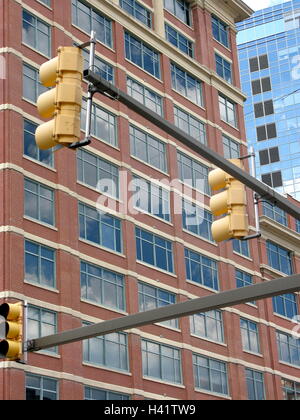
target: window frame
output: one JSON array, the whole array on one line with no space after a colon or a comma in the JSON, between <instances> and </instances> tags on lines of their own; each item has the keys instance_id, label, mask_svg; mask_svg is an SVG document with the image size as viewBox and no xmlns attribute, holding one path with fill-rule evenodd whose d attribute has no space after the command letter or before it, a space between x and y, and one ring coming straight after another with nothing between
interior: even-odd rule
<instances>
[{"instance_id":1,"label":"window frame","mask_svg":"<svg viewBox=\"0 0 300 420\"><path fill-rule=\"evenodd\" d=\"M212 35L215 40L219 42L227 48L230 49L229 30L229 26L216 16L212 14L211 16L212 20ZM226 34L226 38L222 37L222 34Z\"/></svg>"},{"instance_id":2,"label":"window frame","mask_svg":"<svg viewBox=\"0 0 300 420\"><path fill-rule=\"evenodd\" d=\"M220 119L226 123L237 129L238 129L238 121L237 108L237 104L230 99L228 98L224 95L219 93L218 98L219 96L219 101ZM228 115L232 114L233 119Z\"/></svg>"},{"instance_id":3,"label":"window frame","mask_svg":"<svg viewBox=\"0 0 300 420\"><path fill-rule=\"evenodd\" d=\"M82 353L83 364L89 364L123 372L130 372L129 359L128 338L128 334L123 332L115 332L117 333L112 333L83 340L82 344L83 348ZM108 356L113 354L118 354L118 361L117 366L109 364ZM95 361L94 357L92 357L95 352L95 348L99 349L97 352L99 360ZM118 351L114 350L113 352L111 346L118 348ZM83 322L84 326L89 325L87 322ZM124 352L123 356L125 356L123 360L121 352Z\"/></svg>"},{"instance_id":4,"label":"window frame","mask_svg":"<svg viewBox=\"0 0 300 420\"><path fill-rule=\"evenodd\" d=\"M29 283L38 285L43 287L47 287L55 289L56 287L56 250L41 244L25 239L24 244L24 280ZM39 281L35 282L31 281L26 278L26 253L32 255L33 255L38 258L38 267L37 265L38 273L38 277ZM41 260L42 258L53 263L53 283L50 287L48 284L43 284L41 281L42 277L41 273L42 273L41 265L42 261ZM31 251L26 250L26 243L31 244L35 245L33 246L38 246L38 253L36 254ZM44 248L53 253L53 259L47 258L43 256L42 255L42 248Z\"/></svg>"},{"instance_id":5,"label":"window frame","mask_svg":"<svg viewBox=\"0 0 300 420\"><path fill-rule=\"evenodd\" d=\"M113 49L113 37L112 20L104 15L99 10L80 0L72 0L71 6L72 8L72 25L78 28L82 31L90 35L91 31L96 29L93 23L95 20L99 24L103 26L104 30L101 31L104 35L103 39L97 38L97 41L109 48ZM81 7L77 4L81 4L84 8L88 9L89 28L87 28L79 22L78 11Z\"/></svg>"},{"instance_id":6,"label":"window frame","mask_svg":"<svg viewBox=\"0 0 300 420\"><path fill-rule=\"evenodd\" d=\"M57 379L46 376L38 375L26 372L25 379L25 393L26 397L24 398L29 401L27 391L28 390L30 389L39 390L40 394L40 396L39 400L44 400L43 396L45 392L56 394L55 395L56 398L53 400L59 400L59 383ZM54 382L56 390L55 391L49 390L44 389L44 381L49 381L49 380ZM36 388L28 385L28 380L31 376L31 378L39 379L40 384L39 388Z\"/></svg>"},{"instance_id":7,"label":"window frame","mask_svg":"<svg viewBox=\"0 0 300 420\"><path fill-rule=\"evenodd\" d=\"M203 313L198 313L190 316L190 330L191 334L204 339L220 343L224 343L224 326L223 315L221 310L213 310ZM202 319L197 321L197 317L199 317ZM196 325L201 323L200 328ZM201 332L204 331L204 333Z\"/></svg>"},{"instance_id":8,"label":"window frame","mask_svg":"<svg viewBox=\"0 0 300 420\"><path fill-rule=\"evenodd\" d=\"M211 392L215 394L229 396L228 374L228 370L227 363L216 359L204 356L199 354L193 353L193 366L194 376L195 388L205 392L206 391ZM208 384L209 388L201 387L201 372L205 368L205 374L207 370ZM217 373L221 380L221 384L217 384L222 388L222 392L216 391L213 387L215 384L216 376L215 372L213 376L211 371L217 372ZM214 380L212 379L214 375Z\"/></svg>"},{"instance_id":9,"label":"window frame","mask_svg":"<svg viewBox=\"0 0 300 420\"><path fill-rule=\"evenodd\" d=\"M95 189L102 194L107 195L115 199L120 199L120 186L119 171L119 167L113 164L107 160L87 150L79 149L76 154L77 158L77 181L81 182L86 185ZM96 185L93 185L88 182L87 177L86 171L89 166L93 167L97 174L97 181ZM103 191L98 188L98 184L102 179L106 179L111 181L111 188L108 189L111 191ZM87 160L88 156L96 162L93 163ZM106 178L100 175L104 173L108 175ZM103 164L104 168L100 166Z\"/></svg>"},{"instance_id":10,"label":"window frame","mask_svg":"<svg viewBox=\"0 0 300 420\"><path fill-rule=\"evenodd\" d=\"M165 36L167 41L172 45L185 54L191 58L194 58L194 42L192 41L181 33L172 26L169 24L165 22Z\"/></svg>"},{"instance_id":11,"label":"window frame","mask_svg":"<svg viewBox=\"0 0 300 420\"><path fill-rule=\"evenodd\" d=\"M177 304L177 296L173 293L161 288L145 283L141 281L138 281L138 293L139 311L144 312L148 310L157 309L168 305ZM161 322L162 325L178 329L179 327L179 320L176 318L167 321ZM149 300L155 304L151 305L146 303L146 300ZM151 291L153 294L150 293L150 289Z\"/></svg>"},{"instance_id":12,"label":"window frame","mask_svg":"<svg viewBox=\"0 0 300 420\"><path fill-rule=\"evenodd\" d=\"M141 342L142 352L142 357L143 377L148 378L155 378L167 382L177 384L182 384L182 363L181 350L178 348L148 340L142 338ZM164 375L164 368L169 360L173 361L174 379L173 381ZM155 362L157 365L156 370L158 366L159 376L152 376L149 372L149 361L150 355L152 358L151 363ZM154 347L158 348L158 352L154 352ZM171 352L173 355L167 355L167 352ZM149 349L152 345L152 351Z\"/></svg>"},{"instance_id":13,"label":"window frame","mask_svg":"<svg viewBox=\"0 0 300 420\"><path fill-rule=\"evenodd\" d=\"M174 257L174 249L173 244L171 241L136 226L135 230L136 246L136 258L137 262L145 263L150 265L157 269L173 274L175 274ZM145 259L144 250L149 251L150 247L152 248L151 252L152 256L151 261L153 258L153 263L148 261ZM164 252L166 257L164 266L159 266L158 260L163 257L157 253L159 252Z\"/></svg>"},{"instance_id":14,"label":"window frame","mask_svg":"<svg viewBox=\"0 0 300 420\"><path fill-rule=\"evenodd\" d=\"M131 156L140 160L146 164L166 174L168 170L167 165L167 148L166 144L157 138L150 134L131 124L129 127L130 147ZM152 160L152 153L153 149L159 152L158 156L159 160L159 164L155 165ZM140 147L139 143L144 143L142 149L146 159L141 155L140 151Z\"/></svg>"},{"instance_id":15,"label":"window frame","mask_svg":"<svg viewBox=\"0 0 300 420\"><path fill-rule=\"evenodd\" d=\"M173 90L190 101L203 108L204 106L204 89L203 82L199 79L180 67L176 63L171 62L171 86ZM193 93L195 97L191 99L190 94L190 86L193 86L194 90ZM182 87L184 88L182 91ZM180 82L177 81L180 80ZM180 86L180 88L177 87Z\"/></svg>"},{"instance_id":16,"label":"window frame","mask_svg":"<svg viewBox=\"0 0 300 420\"><path fill-rule=\"evenodd\" d=\"M211 227L213 222L213 217L212 213L188 200L182 198L182 220L183 230L187 232L195 235L202 239L206 240L212 243L215 243L213 238L212 233ZM202 221L196 224L194 223L191 225L187 223L188 216L193 218L197 221ZM193 212L186 212L187 208L193 209ZM200 229L204 222L205 229Z\"/></svg>"},{"instance_id":17,"label":"window frame","mask_svg":"<svg viewBox=\"0 0 300 420\"><path fill-rule=\"evenodd\" d=\"M119 0L119 4L122 9L123 10L129 14L137 20L142 23L147 27L151 29L153 28L153 19L152 12L142 4L139 2L135 0ZM138 15L144 15L136 9L141 8L144 12L145 16L145 20L138 17ZM125 8L124 5L128 5ZM132 8L132 11L128 10Z\"/></svg>"},{"instance_id":18,"label":"window frame","mask_svg":"<svg viewBox=\"0 0 300 420\"><path fill-rule=\"evenodd\" d=\"M28 47L49 58L51 57L51 53L52 41L51 37L52 33L52 29L50 25L46 22L27 10L27 9L23 8L22 11L22 43ZM38 46L39 32L42 32L38 30L39 23L43 24L48 29L47 34L43 32L45 36L46 37L48 38L47 47L47 51L44 51ZM34 37L33 46L31 43L27 43L24 36L24 30L25 32L24 25L26 23L34 28ZM34 20L34 25L33 25L24 17L25 13L26 13L31 16Z\"/></svg>"},{"instance_id":19,"label":"window frame","mask_svg":"<svg viewBox=\"0 0 300 420\"><path fill-rule=\"evenodd\" d=\"M228 83L232 84L233 82L233 74L232 63L225 59L224 57L217 53L215 53L216 71L216 73Z\"/></svg>"},{"instance_id":20,"label":"window frame","mask_svg":"<svg viewBox=\"0 0 300 420\"><path fill-rule=\"evenodd\" d=\"M125 29L124 34L125 43L124 41L125 53L125 59L140 68L144 71L157 79L161 80L161 54L143 41L139 39L126 30ZM139 55L132 53L132 48L135 48L139 53ZM138 57L138 60L133 61L133 56ZM152 70L146 67L151 63Z\"/></svg>"},{"instance_id":21,"label":"window frame","mask_svg":"<svg viewBox=\"0 0 300 420\"><path fill-rule=\"evenodd\" d=\"M80 262L80 277L81 295L81 299L93 304L104 306L117 311L126 311L126 300L125 291L126 287L125 283L125 279L123 275L82 260ZM110 305L109 299L105 299L106 295L107 297L113 288L114 294L114 301L118 304L114 305ZM94 282L98 284L97 288L90 285L89 277L92 277ZM100 295L98 299L92 299L91 296L97 296L95 291L100 291ZM89 287L93 292L88 293ZM108 278L104 276L108 274ZM99 273L95 274L97 270Z\"/></svg>"},{"instance_id":22,"label":"window frame","mask_svg":"<svg viewBox=\"0 0 300 420\"><path fill-rule=\"evenodd\" d=\"M218 264L217 260L211 258L189 249L185 247L185 257L186 277L187 281L190 281L199 285L218 291L220 290L219 279L219 275ZM197 264L198 271L202 274L196 277L203 281L197 281L193 280L192 275L195 269L192 268L192 264ZM204 283L207 279L207 270L210 270L212 281L212 286ZM210 264L206 264L206 260L209 260Z\"/></svg>"},{"instance_id":23,"label":"window frame","mask_svg":"<svg viewBox=\"0 0 300 420\"><path fill-rule=\"evenodd\" d=\"M55 227L55 190L41 183L26 177L24 177L24 217L43 224L48 226ZM37 203L37 208L38 216L37 218L30 214L26 214L26 205L27 207L26 201L29 193L31 197L30 202L32 201L32 196L36 197ZM41 212L42 202L41 200L46 200L46 203L51 203L49 209L48 209L51 214L50 219L51 217L51 224L47 221L43 220ZM51 193L51 199L45 196L41 196L41 188ZM34 184L37 188L37 191L30 190L26 187L26 183Z\"/></svg>"},{"instance_id":24,"label":"window frame","mask_svg":"<svg viewBox=\"0 0 300 420\"><path fill-rule=\"evenodd\" d=\"M266 246L268 265L272 268L286 274L287 275L292 275L294 271L293 266L293 259L292 251L289 250L269 240L266 241ZM280 258L279 257L280 255L285 258L287 259L288 265L288 270L286 271L282 270L282 263ZM276 266L272 265L273 259L271 255L271 251L276 257L278 256L278 266L276 263ZM284 251L287 255L280 254L280 251ZM273 247L273 250L270 248Z\"/></svg>"},{"instance_id":25,"label":"window frame","mask_svg":"<svg viewBox=\"0 0 300 420\"><path fill-rule=\"evenodd\" d=\"M242 344L243 351L249 352L257 354L260 354L260 344L259 327L257 323L245 318L241 317L240 320L240 328L241 332Z\"/></svg>"},{"instance_id":26,"label":"window frame","mask_svg":"<svg viewBox=\"0 0 300 420\"><path fill-rule=\"evenodd\" d=\"M264 376L263 372L256 371L252 369L246 368L245 369L245 375L247 388L248 396L248 400L253 400L260 401L265 400L265 391ZM260 398L259 396L259 389L258 387L260 383L262 387L262 394ZM249 385L251 385L252 389L254 393L254 398L251 398L250 394L251 390Z\"/></svg>"},{"instance_id":27,"label":"window frame","mask_svg":"<svg viewBox=\"0 0 300 420\"><path fill-rule=\"evenodd\" d=\"M78 202L79 231L79 239L82 240L87 241L91 244L102 247L113 252L121 254L123 249L122 226L122 220L108 213L98 211L94 208L82 202ZM92 219L93 223L97 223L98 232L96 232L99 238L99 242L89 239L87 233L88 232L87 225L87 218ZM114 246L112 248L104 244L103 237L104 236L103 229L108 228L109 230L113 229L113 242ZM97 214L97 218L87 214L89 211ZM106 217L110 218L112 222L108 223L105 220ZM81 219L84 223L83 227L81 223ZM84 231L84 236L81 236L83 231Z\"/></svg>"}]
</instances>

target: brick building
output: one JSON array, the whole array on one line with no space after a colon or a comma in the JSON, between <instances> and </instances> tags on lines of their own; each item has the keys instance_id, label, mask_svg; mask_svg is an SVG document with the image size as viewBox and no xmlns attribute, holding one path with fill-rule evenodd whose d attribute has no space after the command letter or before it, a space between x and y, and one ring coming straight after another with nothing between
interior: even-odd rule
<instances>
[{"instance_id":1,"label":"brick building","mask_svg":"<svg viewBox=\"0 0 300 420\"><path fill-rule=\"evenodd\" d=\"M229 158L247 154L243 116L244 95L240 90L235 23L250 16L252 11L240 0L217 1L149 0L66 0L62 2L55 0L3 0L0 4L0 48L2 71L0 75L1 189L1 261L0 292L1 301L27 300L28 304L28 336L33 338L193 298L275 278L300 269L299 223L288 217L283 225L276 208L266 206L262 218L263 238L246 243L230 241L218 245L211 239L207 175L212 165L118 102L96 94L93 109L93 143L77 152L65 149L54 153L37 150L34 140L35 129L41 122L36 109L36 100L43 88L38 81L38 67L56 54L57 46L88 41L91 28L97 31L96 66L101 75L217 152ZM299 295L295 294L211 312L75 343L28 355L27 365L5 360L0 361L1 399L188 399L299 399L300 343L293 336L291 318L299 313ZM250 226L254 229L254 206L249 205ZM107 189L99 180L112 180L116 188ZM135 212L127 210L127 201L134 197ZM175 201L182 203L183 212L175 211ZM252 192L248 190L248 201L251 205Z\"/></svg>"}]
</instances>

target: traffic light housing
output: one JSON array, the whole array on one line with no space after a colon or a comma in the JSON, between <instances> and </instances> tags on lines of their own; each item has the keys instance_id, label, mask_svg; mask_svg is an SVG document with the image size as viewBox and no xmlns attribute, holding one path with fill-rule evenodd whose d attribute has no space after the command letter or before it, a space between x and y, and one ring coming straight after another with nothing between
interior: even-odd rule
<instances>
[{"instance_id":1,"label":"traffic light housing","mask_svg":"<svg viewBox=\"0 0 300 420\"><path fill-rule=\"evenodd\" d=\"M82 101L82 93L83 61L82 50L77 47L60 47L58 50L58 56L45 63L41 66L39 74L41 83L47 87L52 87L54 88L40 95L37 101L38 112L44 118L53 118L53 119L41 125L37 128L35 136L37 145L41 150L46 150L58 145L69 146L69 145L80 141L80 120Z\"/></svg>"},{"instance_id":2,"label":"traffic light housing","mask_svg":"<svg viewBox=\"0 0 300 420\"><path fill-rule=\"evenodd\" d=\"M23 352L22 348L23 332L23 305L21 301L16 303L3 303L0 307L0 314L5 320L5 337L0 342L0 357L4 357L13 360L17 360L21 357Z\"/></svg>"},{"instance_id":3,"label":"traffic light housing","mask_svg":"<svg viewBox=\"0 0 300 420\"><path fill-rule=\"evenodd\" d=\"M208 181L212 190L215 191L223 189L223 191L213 196L210 201L210 208L213 215L218 216L224 215L224 217L212 223L212 236L216 242L221 242L230 239L241 239L248 235L249 231L246 194L245 186L230 175L221 169L215 169L209 173ZM242 161L238 159L230 159L230 162L243 169Z\"/></svg>"}]
</instances>

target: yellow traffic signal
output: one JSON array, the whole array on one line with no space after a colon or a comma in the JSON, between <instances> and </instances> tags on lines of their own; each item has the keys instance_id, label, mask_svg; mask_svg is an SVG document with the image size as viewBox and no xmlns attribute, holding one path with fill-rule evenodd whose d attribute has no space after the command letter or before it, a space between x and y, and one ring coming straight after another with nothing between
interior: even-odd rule
<instances>
[{"instance_id":1,"label":"yellow traffic signal","mask_svg":"<svg viewBox=\"0 0 300 420\"><path fill-rule=\"evenodd\" d=\"M0 314L5 320L5 336L0 342L0 356L10 359L17 360L21 357L22 353L22 344L23 324L22 326L23 318L23 309L22 302L15 303L5 303L0 306Z\"/></svg>"},{"instance_id":2,"label":"yellow traffic signal","mask_svg":"<svg viewBox=\"0 0 300 420\"><path fill-rule=\"evenodd\" d=\"M248 235L249 231L247 210L246 193L245 186L221 169L215 169L209 173L208 183L213 191L224 189L224 190L210 199L210 208L213 215L218 216L225 215L224 217L212 223L212 235L215 241L219 242L233 238L240 239ZM243 165L240 159L230 159L231 162L243 169Z\"/></svg>"},{"instance_id":3,"label":"yellow traffic signal","mask_svg":"<svg viewBox=\"0 0 300 420\"><path fill-rule=\"evenodd\" d=\"M53 119L41 125L37 128L35 136L37 145L40 149L46 150L58 145L67 146L75 142L80 142L80 118L82 102L82 90L83 62L82 49L75 47L60 47L58 50L58 56L43 64L40 69L40 81L45 86L54 88L40 95L37 102L38 111L43 118L49 118L53 117Z\"/></svg>"}]
</instances>

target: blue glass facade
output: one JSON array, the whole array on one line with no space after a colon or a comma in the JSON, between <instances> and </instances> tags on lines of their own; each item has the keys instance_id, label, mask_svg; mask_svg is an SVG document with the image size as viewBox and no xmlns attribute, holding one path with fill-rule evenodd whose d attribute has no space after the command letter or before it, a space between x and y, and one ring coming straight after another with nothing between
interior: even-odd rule
<instances>
[{"instance_id":1,"label":"blue glass facade","mask_svg":"<svg viewBox=\"0 0 300 420\"><path fill-rule=\"evenodd\" d=\"M256 161L257 177L281 193L288 193L300 201L300 0L284 1L278 5L255 12L251 18L238 24L238 48L242 87L248 98L245 104L245 119L248 144L253 146L256 152Z\"/></svg>"}]
</instances>

